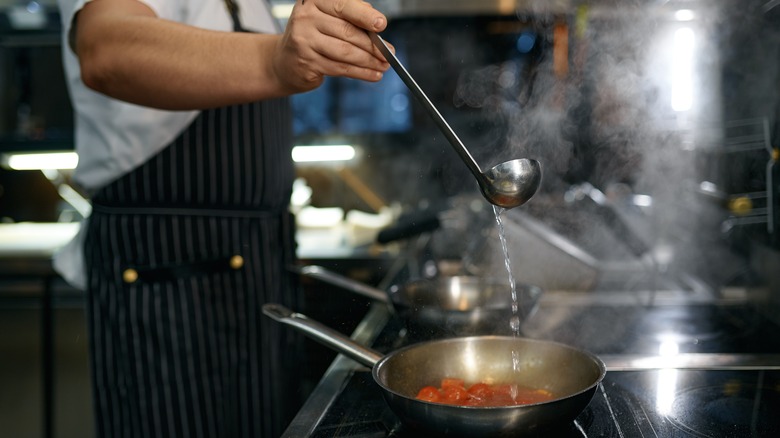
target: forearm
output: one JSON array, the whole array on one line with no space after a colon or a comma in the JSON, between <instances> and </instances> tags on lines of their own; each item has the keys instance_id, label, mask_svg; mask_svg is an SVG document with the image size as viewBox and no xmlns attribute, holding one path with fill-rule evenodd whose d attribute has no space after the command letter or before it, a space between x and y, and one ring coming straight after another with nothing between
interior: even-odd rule
<instances>
[{"instance_id":1,"label":"forearm","mask_svg":"<svg viewBox=\"0 0 780 438\"><path fill-rule=\"evenodd\" d=\"M138 104L164 109L183 110L213 107L277 97L310 90L320 85L326 76L339 76L368 81L378 81L390 66L371 42L366 31L383 31L387 19L363 0L310 0L296 4L284 34L276 35L212 31L158 18L144 3L134 0L94 0L85 5L74 21L75 32L71 32L71 46L79 58L83 82L90 88L115 98Z\"/></svg>"},{"instance_id":2,"label":"forearm","mask_svg":"<svg viewBox=\"0 0 780 438\"><path fill-rule=\"evenodd\" d=\"M82 68L82 78L87 85L97 91L119 99L156 108L180 110L205 108L282 96L292 93L276 76L271 63L280 36L203 30L159 19L140 9L138 15L108 11L96 1L95 8L86 7L79 15L75 43Z\"/></svg>"}]
</instances>

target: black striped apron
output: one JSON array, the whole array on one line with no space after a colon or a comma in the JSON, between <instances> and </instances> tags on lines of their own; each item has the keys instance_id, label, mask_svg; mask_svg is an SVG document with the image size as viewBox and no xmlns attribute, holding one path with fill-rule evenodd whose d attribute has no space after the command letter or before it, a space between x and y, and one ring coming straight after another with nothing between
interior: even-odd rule
<instances>
[{"instance_id":1,"label":"black striped apron","mask_svg":"<svg viewBox=\"0 0 780 438\"><path fill-rule=\"evenodd\" d=\"M291 414L284 405L294 406L296 370L301 351L300 337L260 314L264 302L280 302L296 309L302 300L295 276L288 273L287 266L295 260L294 220L287 210L294 172L290 156L291 140L288 100L276 100L203 111L174 142L140 167L100 190L94 197L85 248L88 271L88 311L97 437L279 437Z\"/></svg>"}]
</instances>

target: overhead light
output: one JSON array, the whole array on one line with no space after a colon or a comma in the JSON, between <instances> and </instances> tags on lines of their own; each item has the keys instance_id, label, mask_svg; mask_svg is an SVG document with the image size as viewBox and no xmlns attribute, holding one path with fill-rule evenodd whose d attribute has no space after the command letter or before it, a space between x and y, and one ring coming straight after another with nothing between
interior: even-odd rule
<instances>
[{"instance_id":1,"label":"overhead light","mask_svg":"<svg viewBox=\"0 0 780 438\"><path fill-rule=\"evenodd\" d=\"M672 72L671 79L672 83L671 94L671 103L672 109L678 112L686 111L691 109L693 104L694 74L693 60L695 55L695 44L694 33L692 29L685 27L676 30L674 36L674 45L672 48Z\"/></svg>"},{"instance_id":2,"label":"overhead light","mask_svg":"<svg viewBox=\"0 0 780 438\"><path fill-rule=\"evenodd\" d=\"M674 16L675 20L680 21L692 21L695 17L695 15L693 11L688 9L680 9L675 12Z\"/></svg>"},{"instance_id":3,"label":"overhead light","mask_svg":"<svg viewBox=\"0 0 780 438\"><path fill-rule=\"evenodd\" d=\"M61 170L66 170L75 169L78 163L78 156L76 152L56 152L54 153L20 153L10 154L3 156L3 162L9 168L15 170L50 170L54 169Z\"/></svg>"},{"instance_id":4,"label":"overhead light","mask_svg":"<svg viewBox=\"0 0 780 438\"><path fill-rule=\"evenodd\" d=\"M634 204L640 207L651 207L653 203L653 200L651 196L647 195L635 195L634 194L633 199Z\"/></svg>"},{"instance_id":5,"label":"overhead light","mask_svg":"<svg viewBox=\"0 0 780 438\"><path fill-rule=\"evenodd\" d=\"M345 161L352 160L355 156L355 148L351 145L309 145L305 146L295 146L292 150L292 160L297 163L308 162L322 162Z\"/></svg>"}]
</instances>

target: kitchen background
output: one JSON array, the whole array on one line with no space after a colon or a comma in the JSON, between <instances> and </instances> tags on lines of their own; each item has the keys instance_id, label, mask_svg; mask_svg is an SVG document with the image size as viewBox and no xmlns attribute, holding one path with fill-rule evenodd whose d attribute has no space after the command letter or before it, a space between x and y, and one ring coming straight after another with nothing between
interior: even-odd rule
<instances>
[{"instance_id":1,"label":"kitchen background","mask_svg":"<svg viewBox=\"0 0 780 438\"><path fill-rule=\"evenodd\" d=\"M398 56L484 168L512 158L531 157L541 162L545 176L539 193L529 204L504 214L516 279L553 291L675 291L698 296L739 296L754 304L771 319L780 321L780 186L780 116L780 0L477 0L465 1L379 0L373 4L391 18L385 38L395 45ZM0 353L0 435L11 437L88 437L92 431L82 296L51 272L48 257L72 232L89 205L69 182L68 170L16 170L9 157L19 152L72 151L72 112L61 73L59 22L55 1L6 1L0 3ZM318 90L294 98L297 145L352 145L355 157L344 162L299 162L295 207L299 213L301 259L331 266L362 281L377 283L400 256L415 273L442 269L444 260L478 275L506 276L492 209L481 197L471 175L393 72L376 85L331 78ZM305 281L311 314L348 331L358 322L353 315L367 304L347 293ZM378 231L411 218L437 220L426 232L383 245L374 241ZM311 345L312 365L301 401L335 354ZM291 5L276 1L273 6L281 21Z\"/></svg>"}]
</instances>

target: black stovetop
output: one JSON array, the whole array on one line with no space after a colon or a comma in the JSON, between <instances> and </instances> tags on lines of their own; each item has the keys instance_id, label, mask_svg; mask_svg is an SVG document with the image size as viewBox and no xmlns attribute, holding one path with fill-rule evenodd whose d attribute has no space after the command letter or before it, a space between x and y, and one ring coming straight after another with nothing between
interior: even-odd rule
<instances>
[{"instance_id":1,"label":"black stovetop","mask_svg":"<svg viewBox=\"0 0 780 438\"><path fill-rule=\"evenodd\" d=\"M561 430L544 434L557 437L706 437L721 438L780 437L780 371L699 371L670 369L649 371L609 372L588 406L572 424L563 426ZM346 437L376 438L381 437L417 437L422 436L405 429L387 406L369 371L355 371L337 400L328 410L312 436L317 438Z\"/></svg>"},{"instance_id":2,"label":"black stovetop","mask_svg":"<svg viewBox=\"0 0 780 438\"><path fill-rule=\"evenodd\" d=\"M572 424L566 425L552 435L563 437L715 437L719 438L780 437L780 371L777 366L765 369L727 370L655 369L608 372L589 405ZM544 306L524 325L524 335L562 342L588 350L599 355L653 355L674 353L706 353L759 354L780 353L780 326L765 317L749 304L689 304L683 305L630 306L590 305L586 307ZM405 429L384 402L380 389L374 382L368 369L358 368L350 374L340 392L324 413L313 432L313 437L416 437L415 433ZM386 352L420 340L406 332L399 321L391 319L374 343L374 349Z\"/></svg>"},{"instance_id":3,"label":"black stovetop","mask_svg":"<svg viewBox=\"0 0 780 438\"><path fill-rule=\"evenodd\" d=\"M583 348L597 354L659 354L661 349L671 345L680 353L714 353L759 354L780 352L780 325L763 315L759 309L747 302L698 303L649 305L618 305L600 304L577 307L563 305L542 307L524 326L524 334L529 337L549 339Z\"/></svg>"}]
</instances>

